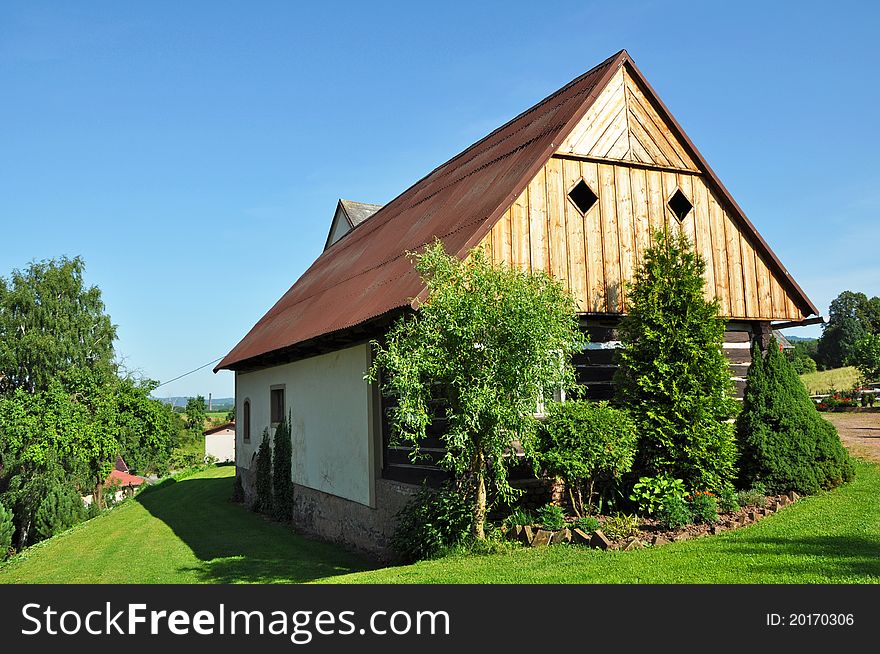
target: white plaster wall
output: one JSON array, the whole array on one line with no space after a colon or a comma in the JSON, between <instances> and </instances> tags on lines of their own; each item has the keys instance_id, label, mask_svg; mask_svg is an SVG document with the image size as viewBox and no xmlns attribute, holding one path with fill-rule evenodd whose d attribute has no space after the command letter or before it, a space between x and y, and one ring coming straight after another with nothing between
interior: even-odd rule
<instances>
[{"instance_id":1,"label":"white plaster wall","mask_svg":"<svg viewBox=\"0 0 880 654\"><path fill-rule=\"evenodd\" d=\"M235 460L235 430L228 429L205 436L205 456L215 456L218 462L229 462Z\"/></svg>"},{"instance_id":2,"label":"white plaster wall","mask_svg":"<svg viewBox=\"0 0 880 654\"><path fill-rule=\"evenodd\" d=\"M243 404L247 398L251 406L251 443L243 443L243 425L237 425L236 436L237 465L250 469L265 427L270 427L270 387L285 384L285 403L292 416L292 476L295 483L371 506L373 502L374 469L371 436L371 387L362 379L369 366L370 349L366 343L334 352L262 370L236 373L236 415L244 417Z\"/></svg>"}]
</instances>

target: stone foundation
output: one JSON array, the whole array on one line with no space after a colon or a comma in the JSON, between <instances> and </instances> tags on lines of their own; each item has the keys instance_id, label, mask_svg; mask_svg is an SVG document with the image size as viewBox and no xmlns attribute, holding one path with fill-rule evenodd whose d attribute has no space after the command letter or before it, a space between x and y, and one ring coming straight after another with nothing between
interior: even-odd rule
<instances>
[{"instance_id":1,"label":"stone foundation","mask_svg":"<svg viewBox=\"0 0 880 654\"><path fill-rule=\"evenodd\" d=\"M395 515L419 489L420 487L379 478L376 482L376 509L352 501L294 483L293 526L300 531L365 553L384 561L390 560L393 554L389 544L395 525ZM255 494L255 475L248 469L237 466L237 472L241 477L247 506L252 505Z\"/></svg>"}]
</instances>

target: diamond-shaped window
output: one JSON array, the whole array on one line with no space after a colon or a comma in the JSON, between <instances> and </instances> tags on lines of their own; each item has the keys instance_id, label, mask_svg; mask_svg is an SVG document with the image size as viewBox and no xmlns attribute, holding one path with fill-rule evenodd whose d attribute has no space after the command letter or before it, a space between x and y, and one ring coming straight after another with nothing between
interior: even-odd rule
<instances>
[{"instance_id":1,"label":"diamond-shaped window","mask_svg":"<svg viewBox=\"0 0 880 654\"><path fill-rule=\"evenodd\" d=\"M673 195L668 202L669 207L680 222L684 220L693 207L692 203L688 199L679 188Z\"/></svg>"},{"instance_id":2,"label":"diamond-shaped window","mask_svg":"<svg viewBox=\"0 0 880 654\"><path fill-rule=\"evenodd\" d=\"M568 193L569 198L581 214L586 214L595 204L598 200L597 196L582 178Z\"/></svg>"}]
</instances>

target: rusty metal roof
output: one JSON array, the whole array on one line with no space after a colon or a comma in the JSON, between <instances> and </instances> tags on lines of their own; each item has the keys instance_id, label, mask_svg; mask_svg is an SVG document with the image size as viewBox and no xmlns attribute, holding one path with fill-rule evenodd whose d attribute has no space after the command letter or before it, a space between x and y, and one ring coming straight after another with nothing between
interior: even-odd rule
<instances>
[{"instance_id":1,"label":"rusty metal roof","mask_svg":"<svg viewBox=\"0 0 880 654\"><path fill-rule=\"evenodd\" d=\"M478 243L531 180L583 116L620 66L627 62L644 81L626 51L622 50L435 169L325 250L312 265L213 370L244 368L249 360L325 335L359 325L373 318L414 303L425 287L405 254L439 238L448 252L461 256ZM813 307L713 173L707 164L704 169L741 215L745 227L752 231L808 306ZM681 130L682 135L701 164L706 162Z\"/></svg>"}]
</instances>

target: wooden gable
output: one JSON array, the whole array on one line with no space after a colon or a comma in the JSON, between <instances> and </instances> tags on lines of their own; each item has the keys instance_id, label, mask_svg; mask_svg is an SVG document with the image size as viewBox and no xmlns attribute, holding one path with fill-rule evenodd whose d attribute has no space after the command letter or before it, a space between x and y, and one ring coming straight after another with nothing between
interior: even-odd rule
<instances>
[{"instance_id":1,"label":"wooden gable","mask_svg":"<svg viewBox=\"0 0 880 654\"><path fill-rule=\"evenodd\" d=\"M696 163L701 159L653 95L628 66L621 66L592 106L480 243L495 260L530 270L543 270L561 280L576 298L583 314L621 314L627 312L627 283L631 281L655 230L683 229L706 262L706 297L718 297L722 314L732 320L799 321L812 314L768 248L713 177ZM587 185L592 203L583 214L569 194L581 182ZM692 208L680 219L670 206L670 200L680 190Z\"/></svg>"},{"instance_id":2,"label":"wooden gable","mask_svg":"<svg viewBox=\"0 0 880 654\"><path fill-rule=\"evenodd\" d=\"M622 66L579 123L565 139L558 150L559 154L570 154L590 158L598 158L647 164L665 168L698 172L698 167L650 98L650 93L640 85L626 66Z\"/></svg>"}]
</instances>

